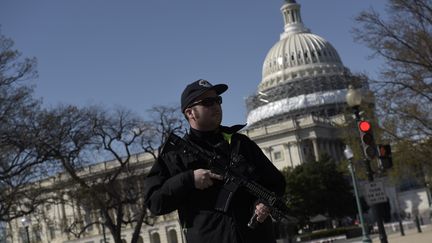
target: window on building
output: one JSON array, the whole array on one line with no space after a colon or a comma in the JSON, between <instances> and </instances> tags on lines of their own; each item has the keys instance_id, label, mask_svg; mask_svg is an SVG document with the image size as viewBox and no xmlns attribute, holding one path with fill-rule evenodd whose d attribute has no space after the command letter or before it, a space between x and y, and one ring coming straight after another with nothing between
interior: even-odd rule
<instances>
[{"instance_id":1,"label":"window on building","mask_svg":"<svg viewBox=\"0 0 432 243\"><path fill-rule=\"evenodd\" d=\"M279 161L283 159L282 151L277 151L273 153L273 157L275 161Z\"/></svg>"},{"instance_id":2,"label":"window on building","mask_svg":"<svg viewBox=\"0 0 432 243\"><path fill-rule=\"evenodd\" d=\"M106 243L104 242L109 243L109 237L108 239L107 237L105 242L103 238L101 240L100 238L100 243Z\"/></svg>"},{"instance_id":3,"label":"window on building","mask_svg":"<svg viewBox=\"0 0 432 243\"><path fill-rule=\"evenodd\" d=\"M55 226L52 222L48 227L48 228L50 239L55 239L56 237L56 231Z\"/></svg>"},{"instance_id":4,"label":"window on building","mask_svg":"<svg viewBox=\"0 0 432 243\"><path fill-rule=\"evenodd\" d=\"M42 241L41 230L41 226L39 225L35 225L32 227L33 237L34 241L36 242L40 242Z\"/></svg>"},{"instance_id":5,"label":"window on building","mask_svg":"<svg viewBox=\"0 0 432 243\"><path fill-rule=\"evenodd\" d=\"M23 227L19 227L18 232L19 230L19 237L21 241L19 241L25 243L29 242L27 240L26 229Z\"/></svg>"},{"instance_id":6,"label":"window on building","mask_svg":"<svg viewBox=\"0 0 432 243\"><path fill-rule=\"evenodd\" d=\"M88 232L92 231L93 229L93 224L91 224L92 222L92 216L91 218L92 210L87 206L85 206L83 207L84 211L84 224L87 225L91 225L85 230Z\"/></svg>"},{"instance_id":7,"label":"window on building","mask_svg":"<svg viewBox=\"0 0 432 243\"><path fill-rule=\"evenodd\" d=\"M158 233L156 232L151 234L151 238L150 239L151 243L160 243L160 237Z\"/></svg>"},{"instance_id":8,"label":"window on building","mask_svg":"<svg viewBox=\"0 0 432 243\"><path fill-rule=\"evenodd\" d=\"M178 243L176 230L174 229L170 229L168 232L168 243Z\"/></svg>"}]
</instances>

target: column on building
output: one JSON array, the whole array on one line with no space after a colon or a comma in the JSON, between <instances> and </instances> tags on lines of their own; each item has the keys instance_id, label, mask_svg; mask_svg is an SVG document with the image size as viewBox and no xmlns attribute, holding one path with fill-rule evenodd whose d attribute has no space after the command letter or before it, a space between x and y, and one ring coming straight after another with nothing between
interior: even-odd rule
<instances>
[{"instance_id":1,"label":"column on building","mask_svg":"<svg viewBox=\"0 0 432 243\"><path fill-rule=\"evenodd\" d=\"M53 212L53 236L56 238L61 236L62 229L60 228L62 216L62 203L56 203L53 208L52 210ZM56 192L56 196L57 198L61 198L62 196L62 192Z\"/></svg>"},{"instance_id":2,"label":"column on building","mask_svg":"<svg viewBox=\"0 0 432 243\"><path fill-rule=\"evenodd\" d=\"M295 141L289 142L289 148L292 165L294 167L301 164L305 162L302 146L302 144L301 140L297 140Z\"/></svg>"},{"instance_id":3,"label":"column on building","mask_svg":"<svg viewBox=\"0 0 432 243\"><path fill-rule=\"evenodd\" d=\"M81 200L77 199L75 200L76 204L75 206L76 208L76 218L73 219L76 221L78 222L76 222L79 228L81 228L85 225L84 221L83 212L82 214Z\"/></svg>"},{"instance_id":4,"label":"column on building","mask_svg":"<svg viewBox=\"0 0 432 243\"><path fill-rule=\"evenodd\" d=\"M269 145L269 147L265 147L261 149L265 152L264 153L271 162L273 162L272 153L271 155L272 149Z\"/></svg>"},{"instance_id":5,"label":"column on building","mask_svg":"<svg viewBox=\"0 0 432 243\"><path fill-rule=\"evenodd\" d=\"M43 210L41 210L46 220L42 220L40 225L41 229L41 234L42 242L50 242L49 226L50 218L51 212L50 214L51 207L43 204L42 206L41 204L42 209Z\"/></svg>"},{"instance_id":6,"label":"column on building","mask_svg":"<svg viewBox=\"0 0 432 243\"><path fill-rule=\"evenodd\" d=\"M20 233L21 233L20 227L22 226L19 221L20 218L18 218L16 219L11 222L12 225L12 229L13 228L17 229L13 231L12 234L13 242L18 241L19 241L20 237Z\"/></svg>"},{"instance_id":7,"label":"column on building","mask_svg":"<svg viewBox=\"0 0 432 243\"><path fill-rule=\"evenodd\" d=\"M343 144L339 141L335 141L335 147L336 153L338 158L344 158L343 151Z\"/></svg>"},{"instance_id":8,"label":"column on building","mask_svg":"<svg viewBox=\"0 0 432 243\"><path fill-rule=\"evenodd\" d=\"M61 206L60 217L59 222L61 226L61 234L63 234L63 232L66 232L64 227L67 225L67 217L66 212L65 203L67 200L66 195L64 194L62 194L61 197L62 200L61 201L60 208ZM68 238L69 240L69 236L68 234Z\"/></svg>"},{"instance_id":9,"label":"column on building","mask_svg":"<svg viewBox=\"0 0 432 243\"><path fill-rule=\"evenodd\" d=\"M323 153L325 153L332 158L332 156L330 152L329 145L329 141L326 139L322 139L323 151L321 151L321 155Z\"/></svg>"},{"instance_id":10,"label":"column on building","mask_svg":"<svg viewBox=\"0 0 432 243\"><path fill-rule=\"evenodd\" d=\"M296 141L295 144L297 147L298 156L299 160L299 164L301 164L305 163L305 155L303 152L303 148L302 144L303 142L302 138L299 137L299 133L301 129L302 129L300 125L300 121L294 118L293 121L293 125L295 130L294 132Z\"/></svg>"},{"instance_id":11,"label":"column on building","mask_svg":"<svg viewBox=\"0 0 432 243\"><path fill-rule=\"evenodd\" d=\"M294 168L294 164L291 150L292 145L291 144L293 143L289 142L284 144L283 143L284 150L287 152L284 154L288 155L286 156L287 166L289 167Z\"/></svg>"},{"instance_id":12,"label":"column on building","mask_svg":"<svg viewBox=\"0 0 432 243\"><path fill-rule=\"evenodd\" d=\"M314 139L311 139L313 146L313 150L315 158L315 161L318 161L319 157L319 151L318 142L316 138L312 138Z\"/></svg>"},{"instance_id":13,"label":"column on building","mask_svg":"<svg viewBox=\"0 0 432 243\"><path fill-rule=\"evenodd\" d=\"M336 150L336 146L334 141L332 140L330 144L330 146L331 152L336 161L339 161L340 159L340 158Z\"/></svg>"},{"instance_id":14,"label":"column on building","mask_svg":"<svg viewBox=\"0 0 432 243\"><path fill-rule=\"evenodd\" d=\"M329 158L332 158L335 162L337 159L335 155L332 151L331 148L332 140L328 139L327 139L324 141L325 145L325 149L326 153L331 157Z\"/></svg>"}]
</instances>

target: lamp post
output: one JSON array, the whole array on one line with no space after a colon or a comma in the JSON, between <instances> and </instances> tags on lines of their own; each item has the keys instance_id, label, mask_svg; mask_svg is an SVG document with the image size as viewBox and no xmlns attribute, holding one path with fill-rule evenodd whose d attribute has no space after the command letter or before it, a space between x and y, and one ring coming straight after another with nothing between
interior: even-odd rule
<instances>
[{"instance_id":1,"label":"lamp post","mask_svg":"<svg viewBox=\"0 0 432 243\"><path fill-rule=\"evenodd\" d=\"M372 242L368 234L368 231L366 230L366 226L364 222L363 214L360 200L358 190L357 181L355 172L355 168L353 166L352 162L353 156L354 158L353 153L351 149L347 144L346 147L344 151L344 154L349 163L348 166L352 179L354 190L357 206L360 222L362 230L362 242L368 243L372 243Z\"/></svg>"},{"instance_id":2,"label":"lamp post","mask_svg":"<svg viewBox=\"0 0 432 243\"><path fill-rule=\"evenodd\" d=\"M355 89L352 85L349 85L346 97L347 104L353 109L354 116L357 123L360 124L362 121L362 119L359 108L362 101L362 95L359 90ZM381 213L379 209L378 204L372 204L371 207L375 216L376 216L377 224L379 233L380 243L388 243L387 236L385 230ZM368 177L368 182L373 182L374 180L373 176L373 172L371 168L370 160L367 155L363 154L367 177Z\"/></svg>"},{"instance_id":3,"label":"lamp post","mask_svg":"<svg viewBox=\"0 0 432 243\"><path fill-rule=\"evenodd\" d=\"M22 225L25 227L27 242L28 243L30 243L29 228L30 223L31 225L31 220L28 218L24 216L21 220Z\"/></svg>"}]
</instances>

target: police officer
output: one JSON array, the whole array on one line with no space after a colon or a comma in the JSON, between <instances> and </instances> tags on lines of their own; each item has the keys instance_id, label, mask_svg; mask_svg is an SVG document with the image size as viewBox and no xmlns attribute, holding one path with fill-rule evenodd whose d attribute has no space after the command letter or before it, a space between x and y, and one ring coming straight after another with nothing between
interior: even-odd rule
<instances>
[{"instance_id":1,"label":"police officer","mask_svg":"<svg viewBox=\"0 0 432 243\"><path fill-rule=\"evenodd\" d=\"M272 222L269 209L254 197L241 188L235 192L226 211L216 210L217 199L223 185L223 177L210 171L207 163L179 149L171 149L167 152L164 148L145 180L145 202L151 212L156 215L163 215L178 209L179 218L188 243L271 243L276 242L273 232ZM224 84L211 85L208 81L201 79L188 85L184 90L181 97L181 109L190 126L190 132L183 138L204 150L210 151L226 158L243 158L238 161L238 168L245 168L240 172L248 178L275 192L279 197L283 194L285 187L285 181L283 176L266 157L258 146L246 136L237 132L245 126L240 124L232 127L221 126L222 116L222 99L220 95L229 88ZM250 228L247 224L254 213L256 214L258 223L254 229Z\"/></svg>"}]
</instances>

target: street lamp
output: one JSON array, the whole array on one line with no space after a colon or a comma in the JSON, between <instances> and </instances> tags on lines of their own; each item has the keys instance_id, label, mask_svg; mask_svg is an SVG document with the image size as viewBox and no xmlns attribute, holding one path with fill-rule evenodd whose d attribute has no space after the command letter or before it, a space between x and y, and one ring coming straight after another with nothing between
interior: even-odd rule
<instances>
[{"instance_id":1,"label":"street lamp","mask_svg":"<svg viewBox=\"0 0 432 243\"><path fill-rule=\"evenodd\" d=\"M25 216L21 219L22 226L23 225L25 228L27 240L27 243L30 243L29 229L30 223L31 225L31 220Z\"/></svg>"},{"instance_id":2,"label":"street lamp","mask_svg":"<svg viewBox=\"0 0 432 243\"><path fill-rule=\"evenodd\" d=\"M359 108L363 98L361 92L353 87L352 85L349 85L346 97L347 104L353 109L354 116L357 123L357 125L361 125L362 122L364 122L361 117ZM379 236L381 243L388 243L386 234L381 213L379 209L378 204L371 205L373 212L376 217L378 228ZM366 171L369 183L374 181L373 174L370 163L371 156L367 155L368 154L363 154L365 166L366 166ZM361 127L359 127L360 136L364 135ZM371 144L374 144L373 137L371 134L369 134L371 138ZM362 140L362 147L365 152L365 144ZM366 123L370 125L367 121Z\"/></svg>"},{"instance_id":3,"label":"street lamp","mask_svg":"<svg viewBox=\"0 0 432 243\"><path fill-rule=\"evenodd\" d=\"M354 190L357 206L360 222L362 230L362 237L363 235L362 242L372 243L370 242L372 242L368 234L368 231L366 230L366 226L364 222L363 214L360 200L358 190L357 181L355 172L355 168L353 166L352 162L353 156L354 158L353 153L351 149L347 144L346 147L344 151L344 154L349 163L348 166L352 179Z\"/></svg>"},{"instance_id":4,"label":"street lamp","mask_svg":"<svg viewBox=\"0 0 432 243\"><path fill-rule=\"evenodd\" d=\"M355 88L351 85L348 86L348 91L346 96L346 100L348 105L349 106L354 108L355 107L361 106L360 105L362 101L362 96L359 90L355 89L353 89Z\"/></svg>"},{"instance_id":5,"label":"street lamp","mask_svg":"<svg viewBox=\"0 0 432 243\"><path fill-rule=\"evenodd\" d=\"M361 119L359 109L360 106L362 101L362 95L359 90L354 88L353 85L349 85L348 88L348 90L346 96L346 101L349 107L351 107L353 111L356 121L360 121Z\"/></svg>"}]
</instances>

